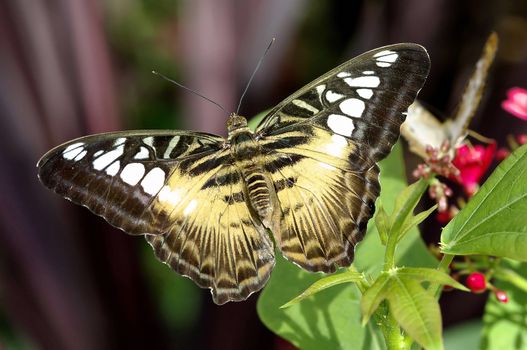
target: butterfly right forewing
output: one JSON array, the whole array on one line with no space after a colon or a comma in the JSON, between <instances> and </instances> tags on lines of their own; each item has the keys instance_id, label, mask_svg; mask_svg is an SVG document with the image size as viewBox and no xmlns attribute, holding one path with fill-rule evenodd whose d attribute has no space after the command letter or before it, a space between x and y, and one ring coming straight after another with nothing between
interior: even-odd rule
<instances>
[{"instance_id":1,"label":"butterfly right forewing","mask_svg":"<svg viewBox=\"0 0 527 350\"><path fill-rule=\"evenodd\" d=\"M399 128L405 118L405 113L426 80L430 63L425 49L415 44L396 44L367 52L330 71L290 96L268 113L256 130L264 153L268 154L267 168L273 180L280 204L282 225L277 241L285 256L307 270L331 272L338 266L348 266L353 259L354 247L365 234L367 223L374 213L374 203L380 191L377 162L386 156L399 136Z\"/></svg>"}]
</instances>

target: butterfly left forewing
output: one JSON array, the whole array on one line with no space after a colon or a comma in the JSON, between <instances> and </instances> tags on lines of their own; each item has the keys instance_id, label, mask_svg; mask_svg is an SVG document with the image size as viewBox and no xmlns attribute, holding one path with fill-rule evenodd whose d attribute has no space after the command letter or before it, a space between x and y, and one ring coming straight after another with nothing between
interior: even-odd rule
<instances>
[{"instance_id":1,"label":"butterfly left forewing","mask_svg":"<svg viewBox=\"0 0 527 350\"><path fill-rule=\"evenodd\" d=\"M405 113L424 83L429 70L429 57L421 46L413 44L399 44L381 48L368 52L341 65L303 88L282 102L267 115L256 130L256 134L268 159L266 168L272 175L282 214L282 226L277 238L282 251L287 258L311 271L334 271L336 266L348 266L353 259L354 246L364 235L368 221L374 213L374 203L379 193L378 172L377 162L386 156L399 136L399 128L405 118Z\"/></svg>"},{"instance_id":2,"label":"butterfly left forewing","mask_svg":"<svg viewBox=\"0 0 527 350\"><path fill-rule=\"evenodd\" d=\"M88 136L68 142L49 151L38 161L38 175L41 182L53 191L77 204L83 205L115 226L130 234L157 234L162 233L167 224L163 216L158 214L152 204L154 199L162 189L167 180L179 166L181 159L199 159L209 154L213 154L221 151L224 139L218 136L207 134L176 131L145 131L108 133Z\"/></svg>"}]
</instances>

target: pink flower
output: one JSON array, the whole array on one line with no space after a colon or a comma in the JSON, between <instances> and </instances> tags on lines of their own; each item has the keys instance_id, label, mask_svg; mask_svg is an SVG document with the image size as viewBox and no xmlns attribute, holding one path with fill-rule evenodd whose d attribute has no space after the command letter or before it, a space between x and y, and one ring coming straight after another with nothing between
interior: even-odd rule
<instances>
[{"instance_id":1,"label":"pink flower","mask_svg":"<svg viewBox=\"0 0 527 350\"><path fill-rule=\"evenodd\" d=\"M517 87L512 87L507 92L507 100L502 102L502 108L506 111L519 118L527 121L527 90Z\"/></svg>"},{"instance_id":2,"label":"pink flower","mask_svg":"<svg viewBox=\"0 0 527 350\"><path fill-rule=\"evenodd\" d=\"M459 170L459 175L453 179L462 185L467 195L471 196L475 194L479 187L478 183L488 169L492 162L496 153L496 143L492 143L487 146L480 145L470 146L464 144L457 148L455 157L453 161L454 166Z\"/></svg>"}]
</instances>

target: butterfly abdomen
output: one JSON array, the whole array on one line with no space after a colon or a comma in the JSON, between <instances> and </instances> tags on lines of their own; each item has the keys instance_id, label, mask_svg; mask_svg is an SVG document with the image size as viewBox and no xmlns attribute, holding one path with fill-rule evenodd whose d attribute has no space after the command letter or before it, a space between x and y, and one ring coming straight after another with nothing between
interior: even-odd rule
<instances>
[{"instance_id":1,"label":"butterfly abdomen","mask_svg":"<svg viewBox=\"0 0 527 350\"><path fill-rule=\"evenodd\" d=\"M265 164L260 145L255 139L253 133L245 127L230 130L231 153L244 180L249 207L253 209L263 224L267 227L273 229L277 228L278 222L274 223L279 211L275 209L277 203L273 185L263 166Z\"/></svg>"}]
</instances>

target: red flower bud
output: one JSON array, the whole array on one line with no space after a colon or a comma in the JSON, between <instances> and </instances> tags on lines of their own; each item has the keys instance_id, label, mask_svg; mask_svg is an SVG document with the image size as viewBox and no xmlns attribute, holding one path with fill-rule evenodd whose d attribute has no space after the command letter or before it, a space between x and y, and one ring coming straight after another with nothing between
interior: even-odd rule
<instances>
[{"instance_id":1,"label":"red flower bud","mask_svg":"<svg viewBox=\"0 0 527 350\"><path fill-rule=\"evenodd\" d=\"M478 272L473 272L467 276L466 283L467 287L474 293L481 293L486 290L487 286L486 285L486 279L484 275L482 273Z\"/></svg>"},{"instance_id":2,"label":"red flower bud","mask_svg":"<svg viewBox=\"0 0 527 350\"><path fill-rule=\"evenodd\" d=\"M506 303L510 300L509 299L508 296L506 292L501 290L496 290L495 292L495 296L499 302Z\"/></svg>"}]
</instances>

